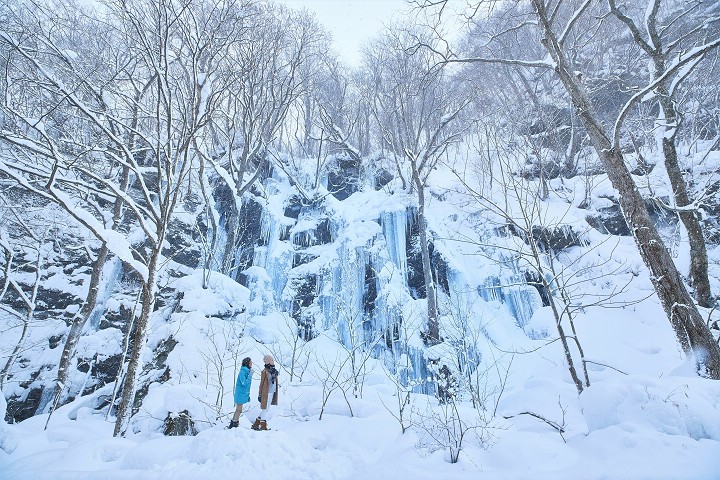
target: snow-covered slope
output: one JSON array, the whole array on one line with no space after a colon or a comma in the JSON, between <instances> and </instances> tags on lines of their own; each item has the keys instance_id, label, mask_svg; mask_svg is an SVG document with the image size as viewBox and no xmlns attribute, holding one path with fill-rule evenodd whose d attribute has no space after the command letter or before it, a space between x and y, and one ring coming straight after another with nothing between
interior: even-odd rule
<instances>
[{"instance_id":1,"label":"snow-covered slope","mask_svg":"<svg viewBox=\"0 0 720 480\"><path fill-rule=\"evenodd\" d=\"M78 347L79 357L92 363L71 376L77 398L58 409L48 421L47 410L17 424L0 423L0 477L17 479L58 478L182 478L363 479L463 479L712 479L720 476L720 383L698 377L680 351L630 237L613 236L591 228L586 219L604 207L613 195L599 176L588 207L582 178L553 183L554 193L538 205L537 216L547 226L562 227L568 243L556 252L555 264L578 307L574 318L576 337L583 347L590 385L579 395L570 375L550 307L544 303L542 290L528 277L522 237L508 232L501 214L465 193L450 170L437 171L427 208L440 298L442 344L427 349L421 339L425 302L417 288L417 261L413 245L414 197L393 188L365 188L340 201L330 195L297 205L297 191L278 173L268 188L252 267L242 271L245 287L226 275L169 262L163 273L161 305L152 317L138 404L126 438L112 438L113 418L107 412L115 382L104 380L97 366L123 353L123 312L133 309L132 285L108 266L105 312L86 333ZM53 321L33 326L34 346L15 371L14 393L21 397L35 386L51 384L59 351L43 341L62 330ZM281 371L280 405L271 409L270 432L256 432L249 428L260 408L256 398L262 355L273 354ZM232 409L233 380L245 355L255 360L251 398L238 429L226 429ZM504 214L521 220L522 204L503 187L486 197L506 200ZM12 330L0 340L5 350L16 340ZM51 277L57 291L70 290L59 277ZM193 433L197 435L165 436L162 431ZM427 394L441 389L445 403Z\"/></svg>"}]
</instances>

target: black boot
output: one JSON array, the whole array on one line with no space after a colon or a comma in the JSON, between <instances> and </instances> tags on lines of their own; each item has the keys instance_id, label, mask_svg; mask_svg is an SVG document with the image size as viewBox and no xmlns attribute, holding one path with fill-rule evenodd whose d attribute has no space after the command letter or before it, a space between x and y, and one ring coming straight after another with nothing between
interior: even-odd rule
<instances>
[{"instance_id":1,"label":"black boot","mask_svg":"<svg viewBox=\"0 0 720 480\"><path fill-rule=\"evenodd\" d=\"M239 426L239 421L237 421L231 420L230 425L226 428L230 429L235 428Z\"/></svg>"}]
</instances>

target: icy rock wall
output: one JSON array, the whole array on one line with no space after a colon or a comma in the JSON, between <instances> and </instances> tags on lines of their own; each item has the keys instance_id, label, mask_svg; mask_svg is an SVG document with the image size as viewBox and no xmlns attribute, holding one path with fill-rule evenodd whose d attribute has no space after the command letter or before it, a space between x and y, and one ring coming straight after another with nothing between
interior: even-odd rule
<instances>
[{"instance_id":1,"label":"icy rock wall","mask_svg":"<svg viewBox=\"0 0 720 480\"><path fill-rule=\"evenodd\" d=\"M288 312L296 319L306 340L324 332L329 333L350 348L363 343L407 384L413 384L417 392L434 393L436 386L427 380L431 376L427 351L416 331L405 328L412 316L421 317L424 289L409 286L409 268L416 279L422 277L415 231L416 209L411 206L380 211L367 238L352 237L353 227L337 216L323 202L306 204L289 196L282 215L265 210L261 218L262 246L256 246L253 264L267 273L267 281L250 290L266 299L274 299L272 305L259 301L257 313L264 314L270 308ZM462 304L470 312L468 321L483 316L483 309L494 315L499 307L522 329L543 302L537 289L527 284L524 272L514 264L488 273L479 284L468 285L468 280L444 260L454 254L448 249L435 248L432 254L434 274L440 287L439 294L453 304ZM459 356L457 363L466 371L477 367L481 357L480 346L460 344L455 350ZM409 311L408 304L416 307L414 312ZM270 292L257 292L266 287Z\"/></svg>"}]
</instances>

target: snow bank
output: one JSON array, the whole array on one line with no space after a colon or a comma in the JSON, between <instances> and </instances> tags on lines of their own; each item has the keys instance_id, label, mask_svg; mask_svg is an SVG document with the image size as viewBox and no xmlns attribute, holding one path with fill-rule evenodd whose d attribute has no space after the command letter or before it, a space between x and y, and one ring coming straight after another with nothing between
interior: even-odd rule
<instances>
[{"instance_id":1,"label":"snow bank","mask_svg":"<svg viewBox=\"0 0 720 480\"><path fill-rule=\"evenodd\" d=\"M628 375L605 381L589 388L580 397L583 413L590 431L594 431L615 426L620 428L652 430L663 434L686 436L696 440L705 439L720 440L720 383L690 377L669 377L659 380L637 375Z\"/></svg>"}]
</instances>

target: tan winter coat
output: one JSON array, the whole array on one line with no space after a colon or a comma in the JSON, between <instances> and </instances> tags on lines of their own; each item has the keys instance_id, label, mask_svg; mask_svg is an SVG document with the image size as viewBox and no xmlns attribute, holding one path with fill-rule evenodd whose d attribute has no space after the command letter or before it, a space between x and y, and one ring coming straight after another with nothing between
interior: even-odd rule
<instances>
[{"instance_id":1,"label":"tan winter coat","mask_svg":"<svg viewBox=\"0 0 720 480\"><path fill-rule=\"evenodd\" d=\"M270 375L267 369L263 368L261 375L261 378L259 388L260 403L261 409L266 409L268 404L269 384L270 379ZM277 405L278 403L279 382L276 378L276 388L273 396L271 401L271 405Z\"/></svg>"}]
</instances>

